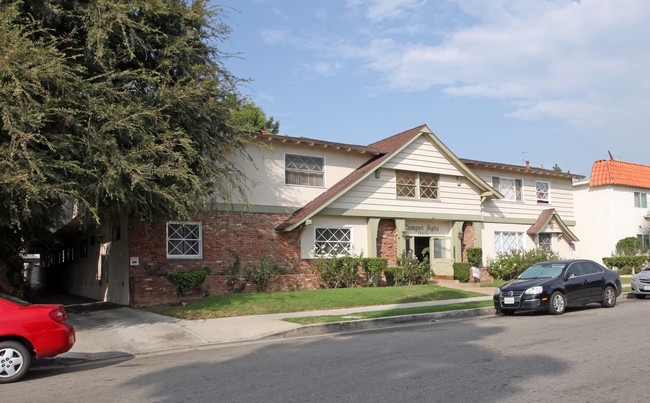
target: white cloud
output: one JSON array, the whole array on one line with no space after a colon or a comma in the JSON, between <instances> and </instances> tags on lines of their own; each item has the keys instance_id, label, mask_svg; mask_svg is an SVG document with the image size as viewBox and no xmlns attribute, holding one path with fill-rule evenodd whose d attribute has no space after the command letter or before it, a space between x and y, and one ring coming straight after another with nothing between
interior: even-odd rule
<instances>
[{"instance_id":1,"label":"white cloud","mask_svg":"<svg viewBox=\"0 0 650 403\"><path fill-rule=\"evenodd\" d=\"M434 42L425 36L417 39L398 37L376 37L352 53L364 58L368 67L383 75L387 89L405 91L424 91L439 85L447 95L497 98L509 103L518 102L509 116L521 119L557 118L585 128L597 126L614 128L621 126L621 119L632 119L645 123L650 101L646 95L650 87L650 2L631 0L584 0L580 2L565 0L548 1L526 0L457 0L454 5L465 15L461 20L472 22L455 25L446 37ZM368 18L380 19L399 14L419 2L403 1L374 1L356 0L368 7ZM428 7L425 13L433 13Z\"/></svg>"},{"instance_id":2,"label":"white cloud","mask_svg":"<svg viewBox=\"0 0 650 403\"><path fill-rule=\"evenodd\" d=\"M348 8L355 8L359 7L365 9L365 17L374 22L379 22L385 20L391 20L402 19L409 16L411 12L418 10L427 2L422 0L348 0Z\"/></svg>"}]
</instances>

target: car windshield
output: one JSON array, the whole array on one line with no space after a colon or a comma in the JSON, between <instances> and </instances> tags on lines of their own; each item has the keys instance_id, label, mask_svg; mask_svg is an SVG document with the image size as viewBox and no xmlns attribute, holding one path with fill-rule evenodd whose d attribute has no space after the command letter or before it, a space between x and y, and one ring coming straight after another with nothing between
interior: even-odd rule
<instances>
[{"instance_id":1,"label":"car windshield","mask_svg":"<svg viewBox=\"0 0 650 403\"><path fill-rule=\"evenodd\" d=\"M2 293L0 293L0 298L10 301L19 305L26 306L31 305L30 303L16 297L7 295Z\"/></svg>"},{"instance_id":2,"label":"car windshield","mask_svg":"<svg viewBox=\"0 0 650 403\"><path fill-rule=\"evenodd\" d=\"M549 263L547 264L537 264L532 266L519 275L518 278L523 279L548 278L555 277L560 275L565 265L564 263Z\"/></svg>"}]
</instances>

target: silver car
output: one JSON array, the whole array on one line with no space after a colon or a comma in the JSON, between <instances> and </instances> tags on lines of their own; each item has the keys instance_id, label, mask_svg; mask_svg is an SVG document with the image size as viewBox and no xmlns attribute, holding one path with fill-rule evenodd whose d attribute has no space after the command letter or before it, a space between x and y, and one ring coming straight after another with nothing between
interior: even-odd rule
<instances>
[{"instance_id":1,"label":"silver car","mask_svg":"<svg viewBox=\"0 0 650 403\"><path fill-rule=\"evenodd\" d=\"M645 298L646 295L650 295L650 266L645 268L634 276L631 283L631 293L635 295L635 297L640 298Z\"/></svg>"}]
</instances>

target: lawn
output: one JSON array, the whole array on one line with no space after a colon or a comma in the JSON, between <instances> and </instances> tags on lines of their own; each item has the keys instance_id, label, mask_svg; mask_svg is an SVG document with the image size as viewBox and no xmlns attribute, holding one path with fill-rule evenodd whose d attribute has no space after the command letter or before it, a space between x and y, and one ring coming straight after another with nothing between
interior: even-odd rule
<instances>
[{"instance_id":1,"label":"lawn","mask_svg":"<svg viewBox=\"0 0 650 403\"><path fill-rule=\"evenodd\" d=\"M157 312L166 315L184 319L203 319L305 311L340 308L407 303L486 296L483 294L431 285L420 285L416 286L347 288L260 293L238 293L206 297L195 303L184 306L172 307Z\"/></svg>"},{"instance_id":2,"label":"lawn","mask_svg":"<svg viewBox=\"0 0 650 403\"><path fill-rule=\"evenodd\" d=\"M495 306L492 300L482 301L469 302L445 305L429 306L418 307L365 312L360 312L352 314L340 315L329 315L288 318L282 319L286 321L303 325L325 323L348 321L364 319L371 319L384 317L432 313L438 312L489 307Z\"/></svg>"}]
</instances>

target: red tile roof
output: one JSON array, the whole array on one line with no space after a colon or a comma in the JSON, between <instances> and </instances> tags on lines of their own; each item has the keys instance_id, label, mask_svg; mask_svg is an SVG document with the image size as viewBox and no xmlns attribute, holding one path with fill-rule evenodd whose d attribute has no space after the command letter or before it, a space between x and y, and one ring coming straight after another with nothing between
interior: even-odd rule
<instances>
[{"instance_id":1,"label":"red tile roof","mask_svg":"<svg viewBox=\"0 0 650 403\"><path fill-rule=\"evenodd\" d=\"M650 188L650 166L642 165L609 159L597 161L593 164L590 181L590 186L611 185L624 185L643 188Z\"/></svg>"}]
</instances>

